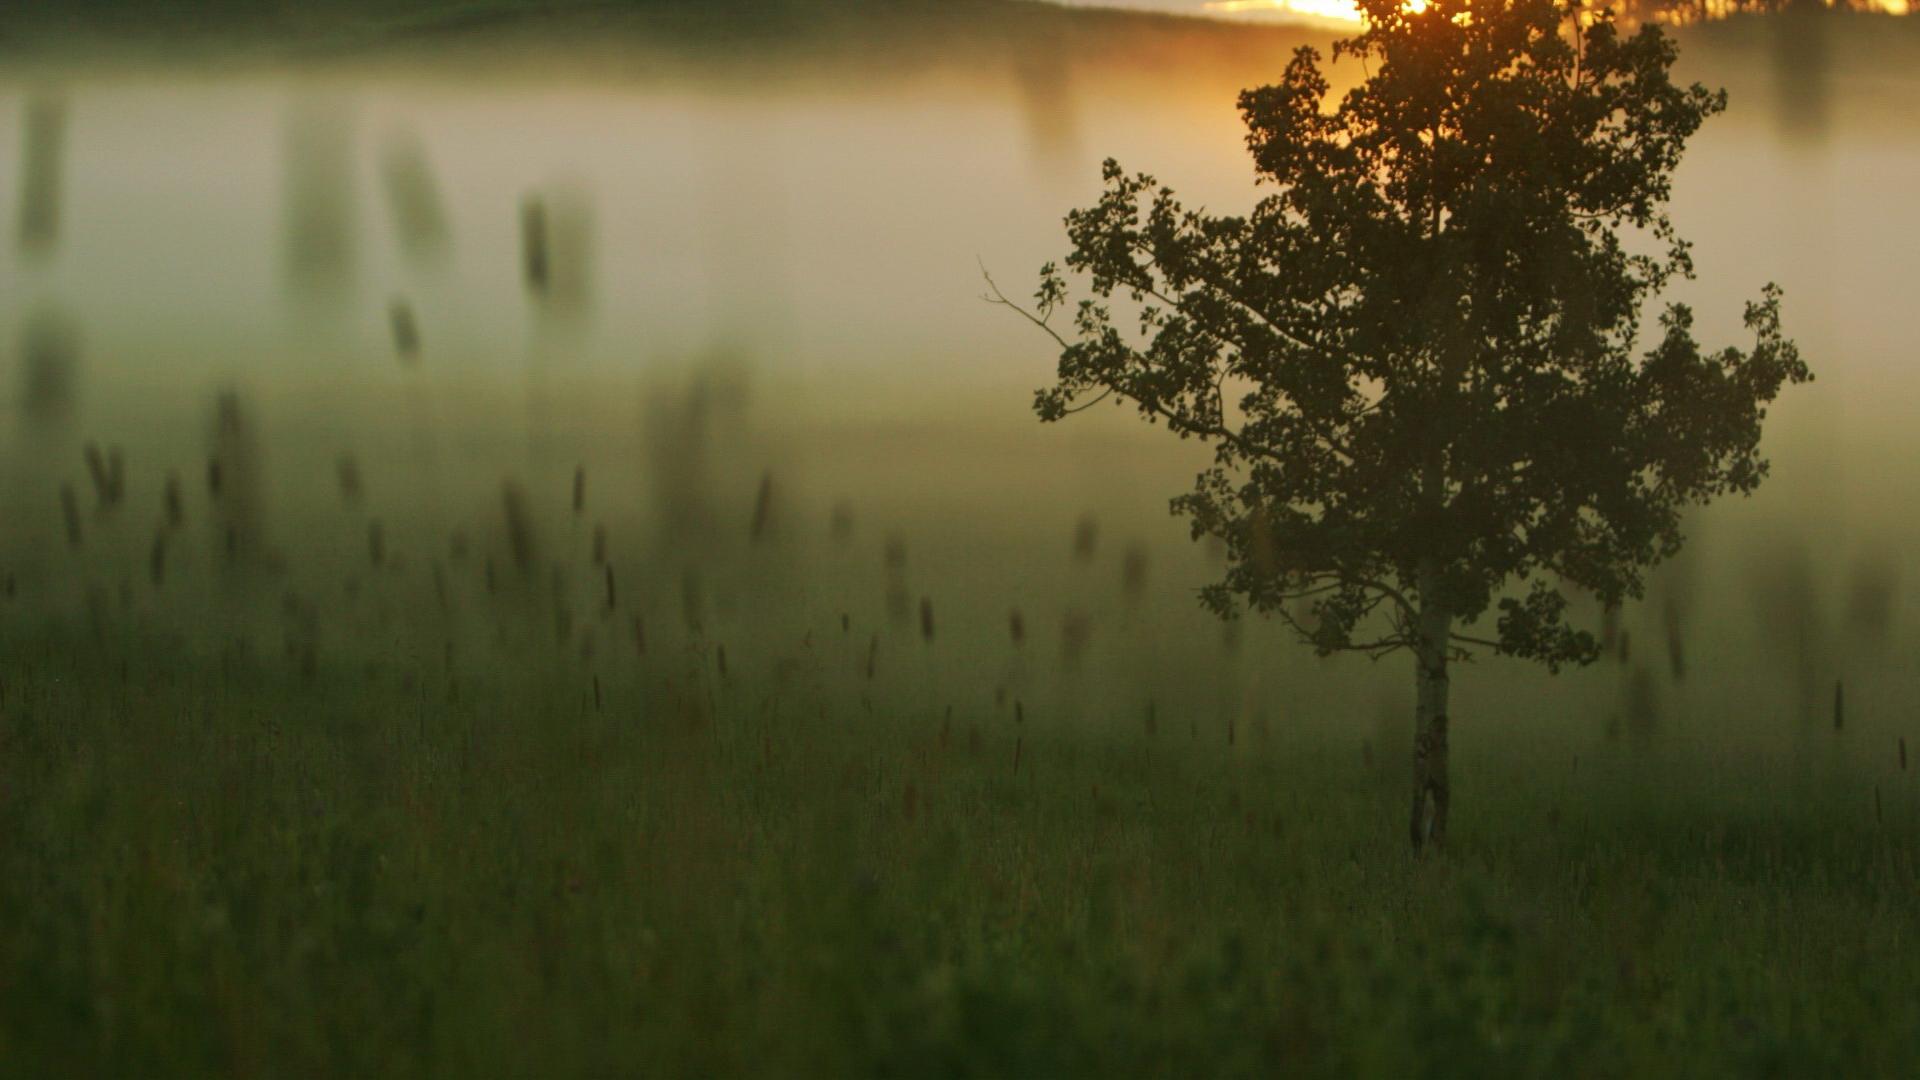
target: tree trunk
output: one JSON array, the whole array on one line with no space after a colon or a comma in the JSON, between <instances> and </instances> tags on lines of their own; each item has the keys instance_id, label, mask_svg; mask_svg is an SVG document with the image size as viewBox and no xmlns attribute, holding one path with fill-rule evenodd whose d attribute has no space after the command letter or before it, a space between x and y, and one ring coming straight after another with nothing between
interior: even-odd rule
<instances>
[{"instance_id":1,"label":"tree trunk","mask_svg":"<svg viewBox=\"0 0 1920 1080\"><path fill-rule=\"evenodd\" d=\"M1417 624L1419 639L1415 649L1417 694L1413 771L1413 793L1409 834L1416 855L1430 841L1437 847L1445 844L1450 794L1448 772L1448 645L1452 616L1434 594L1432 571L1422 573L1421 606Z\"/></svg>"}]
</instances>

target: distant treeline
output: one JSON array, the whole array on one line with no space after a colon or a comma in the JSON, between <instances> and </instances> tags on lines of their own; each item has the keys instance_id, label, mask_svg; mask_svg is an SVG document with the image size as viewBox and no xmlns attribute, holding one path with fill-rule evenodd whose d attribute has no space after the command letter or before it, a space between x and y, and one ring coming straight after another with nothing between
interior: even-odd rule
<instances>
[{"instance_id":1,"label":"distant treeline","mask_svg":"<svg viewBox=\"0 0 1920 1080\"><path fill-rule=\"evenodd\" d=\"M677 14L758 22L785 17L807 19L835 13L960 6L994 2L990 0L178 0L162 5L146 0L13 0L0 10L0 25L22 21L91 22L103 17L124 20L123 29L135 30L142 26L190 26L215 29L222 24L236 29L271 28L363 20L370 23L422 22L480 22L494 19L564 15Z\"/></svg>"},{"instance_id":2,"label":"distant treeline","mask_svg":"<svg viewBox=\"0 0 1920 1080\"><path fill-rule=\"evenodd\" d=\"M970 54L1002 61L1029 55L1040 66L1060 59L1063 49L1113 62L1128 54L1151 63L1175 50L1198 48L1219 61L1258 63L1302 41L1327 39L1326 28L1228 22L1129 8L1068 7L1042 0L169 0L0 0L0 56L31 57L131 53L191 63L217 57L279 58L340 56L396 46L491 42L516 44L541 37L568 48L592 49L613 42L645 42L689 59L750 63L825 55L867 66L917 67ZM1903 0L1620 0L1615 11L1629 22L1693 24L1735 15L1806 10L1905 11Z\"/></svg>"},{"instance_id":3,"label":"distant treeline","mask_svg":"<svg viewBox=\"0 0 1920 1080\"><path fill-rule=\"evenodd\" d=\"M183 35L214 40L252 39L312 35L352 35L481 29L535 20L640 21L696 37L795 31L883 12L894 14L993 6L1005 0L177 0L160 6L148 0L13 0L0 6L0 43L20 33L69 32L120 38Z\"/></svg>"},{"instance_id":4,"label":"distant treeline","mask_svg":"<svg viewBox=\"0 0 1920 1080\"><path fill-rule=\"evenodd\" d=\"M12 0L0 9L0 30L25 22L91 24L110 18L114 28L132 33L144 28L187 28L236 31L331 26L358 21L370 25L424 23L449 25L557 15L666 16L680 23L763 27L789 20L803 24L842 15L863 16L1027 4L1018 0L177 0L160 6L148 0ZM1774 12L1800 8L1905 13L1906 0L1618 0L1614 8L1627 18L1690 22L1741 14Z\"/></svg>"},{"instance_id":5,"label":"distant treeline","mask_svg":"<svg viewBox=\"0 0 1920 1080\"><path fill-rule=\"evenodd\" d=\"M1200 49L1218 66L1257 65L1315 32L1277 24L1260 26L1144 11L1064 6L1039 0L173 0L163 6L148 0L0 0L0 56L47 58L142 55L171 62L329 58L419 46L450 58L467 55L444 46L485 46L497 60L531 43L604 58L630 45L655 47L679 60L753 66L785 61L858 65L864 69L918 70L966 57L996 63L1060 58L1063 47L1106 62L1163 62L1173 52Z\"/></svg>"},{"instance_id":6,"label":"distant treeline","mask_svg":"<svg viewBox=\"0 0 1920 1080\"><path fill-rule=\"evenodd\" d=\"M1636 21L1654 21L1670 23L1693 23L1741 15L1793 12L1816 12L1828 10L1864 13L1907 14L1906 0L1622 0L1618 7L1621 14Z\"/></svg>"}]
</instances>

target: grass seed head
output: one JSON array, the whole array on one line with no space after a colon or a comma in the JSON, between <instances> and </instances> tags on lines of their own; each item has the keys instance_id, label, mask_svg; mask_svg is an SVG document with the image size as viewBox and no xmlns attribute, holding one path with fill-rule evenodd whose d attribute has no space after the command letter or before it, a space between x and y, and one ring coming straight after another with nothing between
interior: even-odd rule
<instances>
[{"instance_id":1,"label":"grass seed head","mask_svg":"<svg viewBox=\"0 0 1920 1080\"><path fill-rule=\"evenodd\" d=\"M551 262L548 213L545 202L537 196L529 196L523 200L520 213L523 276L528 290L537 298L543 298L549 293L551 282Z\"/></svg>"},{"instance_id":2,"label":"grass seed head","mask_svg":"<svg viewBox=\"0 0 1920 1080\"><path fill-rule=\"evenodd\" d=\"M771 472L767 472L762 475L756 496L750 528L750 541L757 543L765 539L771 526L773 495L773 482Z\"/></svg>"},{"instance_id":3,"label":"grass seed head","mask_svg":"<svg viewBox=\"0 0 1920 1080\"><path fill-rule=\"evenodd\" d=\"M111 482L105 458L97 444L90 442L85 445L83 452L84 461L100 507L104 508L112 505Z\"/></svg>"},{"instance_id":4,"label":"grass seed head","mask_svg":"<svg viewBox=\"0 0 1920 1080\"><path fill-rule=\"evenodd\" d=\"M358 506L363 496L363 476L356 458L350 454L342 454L336 461L336 478L339 492L344 503L351 507Z\"/></svg>"},{"instance_id":5,"label":"grass seed head","mask_svg":"<svg viewBox=\"0 0 1920 1080\"><path fill-rule=\"evenodd\" d=\"M1137 596L1144 592L1146 586L1148 562L1147 550L1144 544L1136 542L1129 545L1124 554L1122 568L1122 589L1130 596Z\"/></svg>"},{"instance_id":6,"label":"grass seed head","mask_svg":"<svg viewBox=\"0 0 1920 1080\"><path fill-rule=\"evenodd\" d=\"M516 483L507 480L502 487L502 501L509 551L515 566L523 575L531 572L537 556L537 546L534 527L524 490Z\"/></svg>"},{"instance_id":7,"label":"grass seed head","mask_svg":"<svg viewBox=\"0 0 1920 1080\"><path fill-rule=\"evenodd\" d=\"M77 499L70 484L61 484L60 496L67 540L70 547L77 549L82 543L81 518Z\"/></svg>"},{"instance_id":8,"label":"grass seed head","mask_svg":"<svg viewBox=\"0 0 1920 1080\"><path fill-rule=\"evenodd\" d=\"M1681 620L1680 606L1670 594L1663 603L1663 622L1670 673L1676 683L1685 681L1686 668Z\"/></svg>"},{"instance_id":9,"label":"grass seed head","mask_svg":"<svg viewBox=\"0 0 1920 1080\"><path fill-rule=\"evenodd\" d=\"M1074 531L1072 551L1075 559L1081 562L1090 562L1096 553L1098 536L1098 526L1094 517L1089 514L1081 517L1077 523Z\"/></svg>"},{"instance_id":10,"label":"grass seed head","mask_svg":"<svg viewBox=\"0 0 1920 1080\"><path fill-rule=\"evenodd\" d=\"M403 252L416 264L432 264L443 255L451 239L448 219L440 189L434 177L421 140L414 133L406 132L391 138L383 148L381 158L382 181Z\"/></svg>"},{"instance_id":11,"label":"grass seed head","mask_svg":"<svg viewBox=\"0 0 1920 1080\"><path fill-rule=\"evenodd\" d=\"M163 489L163 507L164 517L167 527L177 529L184 525L184 502L180 481L177 473L169 472L165 479Z\"/></svg>"},{"instance_id":12,"label":"grass seed head","mask_svg":"<svg viewBox=\"0 0 1920 1080\"><path fill-rule=\"evenodd\" d=\"M411 305L402 298L395 298L389 305L389 321L396 354L403 366L411 367L417 365L421 351L421 338L417 318Z\"/></svg>"}]
</instances>

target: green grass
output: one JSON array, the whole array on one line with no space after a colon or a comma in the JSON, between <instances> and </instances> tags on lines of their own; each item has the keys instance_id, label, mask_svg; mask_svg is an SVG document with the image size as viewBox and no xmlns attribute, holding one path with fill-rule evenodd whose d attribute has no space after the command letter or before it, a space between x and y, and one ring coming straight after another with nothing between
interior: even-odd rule
<instances>
[{"instance_id":1,"label":"green grass","mask_svg":"<svg viewBox=\"0 0 1920 1080\"><path fill-rule=\"evenodd\" d=\"M0 1062L14 1075L1439 1075L1902 1075L1920 1065L1920 881L1911 826L1874 826L1836 776L1803 773L1790 803L1755 793L1772 768L1761 761L1651 758L1611 743L1581 761L1501 743L1458 758L1455 842L1444 857L1415 862L1397 826L1405 771L1311 739L1240 733L1232 746L1163 708L1155 735L1138 723L1078 731L989 708L938 710L911 681L849 679L824 638L783 658L737 646L722 679L713 647L693 636L605 674L598 708L577 664L531 659L465 674L416 661L324 666L310 683L278 657L230 646L213 656L143 634L12 633L0 660Z\"/></svg>"}]
</instances>

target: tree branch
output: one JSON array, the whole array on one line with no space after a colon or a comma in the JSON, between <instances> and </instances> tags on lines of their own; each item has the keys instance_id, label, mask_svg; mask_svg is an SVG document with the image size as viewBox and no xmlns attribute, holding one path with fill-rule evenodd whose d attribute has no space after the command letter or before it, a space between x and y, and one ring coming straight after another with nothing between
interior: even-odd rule
<instances>
[{"instance_id":1,"label":"tree branch","mask_svg":"<svg viewBox=\"0 0 1920 1080\"><path fill-rule=\"evenodd\" d=\"M1342 441L1318 425L1312 425L1304 411L1299 411L1300 418L1309 421L1313 437L1320 439L1329 450L1343 458L1348 466L1354 463L1354 456ZM1201 326L1199 331L1212 339L1217 346L1244 357L1244 346L1227 339L1213 329ZM1178 310L1184 311L1181 301L1148 284L1140 288L1140 292ZM1224 364L1216 384L1216 395L1221 397L1221 413L1224 418L1223 383L1227 373ZM1225 428L1224 423L1215 431L1202 433L1214 434L1231 439L1238 443L1242 441L1239 435L1230 432ZM1269 453L1264 455L1279 460L1279 455Z\"/></svg>"},{"instance_id":2,"label":"tree branch","mask_svg":"<svg viewBox=\"0 0 1920 1080\"><path fill-rule=\"evenodd\" d=\"M1063 349L1070 347L1070 343L1051 327L1047 318L1037 315L1006 297L994 281L982 262L979 267L990 292L981 296L983 301L1010 309L1046 333Z\"/></svg>"}]
</instances>

